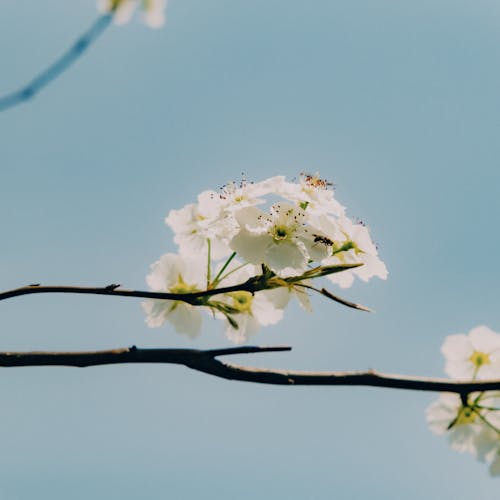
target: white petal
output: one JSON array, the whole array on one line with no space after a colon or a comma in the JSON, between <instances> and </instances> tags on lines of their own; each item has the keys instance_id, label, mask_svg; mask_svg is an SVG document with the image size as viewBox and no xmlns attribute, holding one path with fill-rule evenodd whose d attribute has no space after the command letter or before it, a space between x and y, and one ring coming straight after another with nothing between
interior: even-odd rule
<instances>
[{"instance_id":1,"label":"white petal","mask_svg":"<svg viewBox=\"0 0 500 500\"><path fill-rule=\"evenodd\" d=\"M266 326L275 324L283 318L283 309L279 309L272 301L273 297L273 290L269 291L264 291L255 293L252 303L252 314L260 325Z\"/></svg>"},{"instance_id":2,"label":"white petal","mask_svg":"<svg viewBox=\"0 0 500 500\"><path fill-rule=\"evenodd\" d=\"M475 368L472 362L467 360L465 361L447 361L445 365L445 373L450 377L457 380L471 380L473 377Z\"/></svg>"},{"instance_id":3,"label":"white petal","mask_svg":"<svg viewBox=\"0 0 500 500\"><path fill-rule=\"evenodd\" d=\"M253 264L262 264L265 260L265 252L269 242L269 238L268 235L255 235L243 229L235 236L234 236L230 242L230 247L243 259Z\"/></svg>"},{"instance_id":4,"label":"white petal","mask_svg":"<svg viewBox=\"0 0 500 500\"><path fill-rule=\"evenodd\" d=\"M284 242L274 242L269 245L268 246L265 252L265 258L264 262L277 274L281 276L290 276L299 275L307 269L308 257L307 251L302 243L298 241L294 242L282 241Z\"/></svg>"},{"instance_id":5,"label":"white petal","mask_svg":"<svg viewBox=\"0 0 500 500\"><path fill-rule=\"evenodd\" d=\"M500 449L499 449L496 456L493 461L490 465L489 471L490 475L494 477L496 476L500 476Z\"/></svg>"},{"instance_id":6,"label":"white petal","mask_svg":"<svg viewBox=\"0 0 500 500\"><path fill-rule=\"evenodd\" d=\"M198 336L200 332L202 321L202 317L200 311L194 306L188 304L177 302L176 307L171 310L167 318L174 326L179 333L182 333L194 338Z\"/></svg>"},{"instance_id":7,"label":"white petal","mask_svg":"<svg viewBox=\"0 0 500 500\"><path fill-rule=\"evenodd\" d=\"M462 334L456 334L447 336L441 348L441 352L447 360L454 361L464 361L468 359L473 353L474 349L469 339L466 335Z\"/></svg>"},{"instance_id":8,"label":"white petal","mask_svg":"<svg viewBox=\"0 0 500 500\"><path fill-rule=\"evenodd\" d=\"M474 348L474 350L485 353L500 349L500 334L496 333L486 326L482 325L474 328L469 332L469 338Z\"/></svg>"}]
</instances>

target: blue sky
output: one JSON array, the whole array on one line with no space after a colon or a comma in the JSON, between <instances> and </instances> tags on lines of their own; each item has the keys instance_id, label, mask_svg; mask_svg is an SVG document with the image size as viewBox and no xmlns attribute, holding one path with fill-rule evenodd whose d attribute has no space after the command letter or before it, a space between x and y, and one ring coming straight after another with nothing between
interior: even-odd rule
<instances>
[{"instance_id":1,"label":"blue sky","mask_svg":"<svg viewBox=\"0 0 500 500\"><path fill-rule=\"evenodd\" d=\"M282 323L262 330L252 344L292 344L293 352L237 357L233 361L261 366L303 369L377 369L388 372L441 376L443 363L439 349L444 337L483 324L500 331L497 254L499 209L500 3L492 0L350 1L286 1L170 0L167 26L155 32L136 20L125 27L111 27L74 67L29 103L0 114L0 212L2 232L1 286L4 290L28 283L102 285L114 282L141 289L150 264L175 246L162 220L169 210L193 201L199 192L245 176L256 181L278 173L293 179L299 171L317 171L335 182L338 199L368 224L390 271L389 280L358 284L343 295L377 310L373 315L350 310L314 297L312 316L293 306ZM175 366L113 366L80 370L68 368L3 369L0 384L2 398L0 474L5 499L169 498L390 499L494 498L499 486L472 457L459 455L426 428L424 412L433 395L377 389L271 387L219 380ZM54 296L23 297L0 303L2 350L111 348L130 345L198 348L228 346L219 324L208 322L197 342L177 335L172 328L148 329L138 299ZM58 56L96 17L94 1L4 0L0 20L0 94L16 89Z\"/></svg>"}]
</instances>

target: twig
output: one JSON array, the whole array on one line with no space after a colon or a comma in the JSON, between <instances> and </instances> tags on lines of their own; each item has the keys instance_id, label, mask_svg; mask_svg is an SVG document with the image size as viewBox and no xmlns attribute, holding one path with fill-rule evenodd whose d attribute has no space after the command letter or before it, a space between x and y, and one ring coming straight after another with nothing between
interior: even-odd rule
<instances>
[{"instance_id":1,"label":"twig","mask_svg":"<svg viewBox=\"0 0 500 500\"><path fill-rule=\"evenodd\" d=\"M248 279L247 282L237 285L197 292L180 294L176 293L160 292L142 291L122 289L116 284L100 287L59 286L43 286L39 284L32 284L0 293L0 301L18 296L42 293L60 293L100 295L130 297L143 298L164 299L180 301L196 305L201 297L205 297L237 291L248 291L252 293L265 288Z\"/></svg>"},{"instance_id":2,"label":"twig","mask_svg":"<svg viewBox=\"0 0 500 500\"><path fill-rule=\"evenodd\" d=\"M273 284L267 281L264 275L252 277L240 284L217 288L211 288L203 291L186 293L177 293L146 291L122 289L119 284L112 284L102 287L60 286L43 286L39 283L35 283L25 286L0 293L0 301L19 296L32 294L47 293L58 293L85 294L145 298L181 301L195 305L200 305L200 298L207 297L238 291L246 291L252 293L275 287L284 286L286 279L280 280ZM353 308L364 310L369 309L334 296L336 301ZM318 292L330 298L334 297L322 289L321 291L309 286L298 283L293 283L297 286L302 286ZM348 264L336 266L339 270L352 268L354 266Z\"/></svg>"},{"instance_id":3,"label":"twig","mask_svg":"<svg viewBox=\"0 0 500 500\"><path fill-rule=\"evenodd\" d=\"M482 381L452 381L447 379L405 376L379 373L371 370L362 372L350 372L338 371L314 372L265 369L234 365L222 362L215 358L220 356L281 351L288 351L292 349L286 346L264 347L245 346L233 348L209 350L183 349L144 349L133 347L101 351L77 352L0 352L0 367L40 366L59 366L86 367L100 365L130 363L150 363L179 364L195 370L225 379L277 385L354 386L365 386L436 392L450 392L460 394L481 391L500 390L500 380Z\"/></svg>"},{"instance_id":4,"label":"twig","mask_svg":"<svg viewBox=\"0 0 500 500\"><path fill-rule=\"evenodd\" d=\"M32 98L41 90L53 81L71 66L98 38L110 24L112 17L112 13L100 16L84 34L78 38L74 44L58 59L46 69L32 79L26 86L19 90L15 91L0 98L0 112L20 104Z\"/></svg>"}]
</instances>

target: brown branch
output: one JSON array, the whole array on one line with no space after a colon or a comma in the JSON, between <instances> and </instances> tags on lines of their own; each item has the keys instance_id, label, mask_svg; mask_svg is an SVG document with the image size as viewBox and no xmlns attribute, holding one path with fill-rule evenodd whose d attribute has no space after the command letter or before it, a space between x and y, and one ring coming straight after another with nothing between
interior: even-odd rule
<instances>
[{"instance_id":1,"label":"brown branch","mask_svg":"<svg viewBox=\"0 0 500 500\"><path fill-rule=\"evenodd\" d=\"M116 284L112 284L102 287L60 286L43 286L39 284L32 284L0 293L0 301L19 296L32 294L47 293L59 293L82 294L145 298L172 300L180 301L195 305L203 305L200 299L221 294L239 291L246 291L252 293L275 287L283 286L282 283L286 283L286 279L277 281L273 284L268 281L264 275L254 276L243 283L231 286L209 289L203 291L187 293L176 293L145 291L122 289L120 285ZM360 309L363 307L335 297L335 301ZM345 264L334 267L339 271L343 269L349 269L358 265ZM319 292L326 295L323 291Z\"/></svg>"},{"instance_id":2,"label":"brown branch","mask_svg":"<svg viewBox=\"0 0 500 500\"><path fill-rule=\"evenodd\" d=\"M254 280L250 279L247 282L237 285L202 291L182 294L176 293L144 291L121 289L119 285L113 284L103 287L58 286L42 286L38 284L33 284L15 289L10 290L0 293L0 301L13 297L31 294L46 293L60 293L100 295L130 297L162 299L181 301L192 304L197 304L200 298L236 291L248 291L252 293L264 289L264 286L259 286Z\"/></svg>"},{"instance_id":3,"label":"brown branch","mask_svg":"<svg viewBox=\"0 0 500 500\"><path fill-rule=\"evenodd\" d=\"M363 372L342 372L338 371L314 372L263 369L224 363L215 358L219 356L268 352L287 351L292 349L286 346L264 347L245 346L233 348L209 350L183 349L143 349L132 347L101 351L77 352L0 352L0 367L43 366L61 366L84 367L100 365L130 363L152 363L179 364L198 371L226 379L252 382L265 384L288 385L360 386L366 386L437 392L449 392L463 394L478 391L500 390L500 380L480 381L454 381L446 379L385 374L371 370Z\"/></svg>"}]
</instances>

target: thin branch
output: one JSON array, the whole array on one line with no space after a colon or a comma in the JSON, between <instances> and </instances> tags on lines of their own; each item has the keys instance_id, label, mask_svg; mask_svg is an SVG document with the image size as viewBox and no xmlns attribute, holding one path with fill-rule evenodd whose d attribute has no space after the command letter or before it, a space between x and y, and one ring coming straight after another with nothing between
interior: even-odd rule
<instances>
[{"instance_id":1,"label":"thin branch","mask_svg":"<svg viewBox=\"0 0 500 500\"><path fill-rule=\"evenodd\" d=\"M77 39L75 43L58 59L46 69L36 76L24 87L0 98L0 112L13 107L31 99L41 90L62 74L80 57L84 54L87 49L94 43L110 24L112 18L112 14L107 14L99 17L85 33Z\"/></svg>"},{"instance_id":2,"label":"thin branch","mask_svg":"<svg viewBox=\"0 0 500 500\"><path fill-rule=\"evenodd\" d=\"M463 382L437 378L405 376L379 373L372 370L361 372L329 371L325 372L313 372L265 369L234 365L219 361L216 357L225 355L258 353L291 350L288 346L265 347L246 346L233 348L209 350L183 349L143 349L132 347L101 351L77 352L0 352L0 367L40 366L61 366L84 367L100 365L130 363L148 363L179 364L195 370L225 379L277 385L350 386L365 386L436 392L450 392L460 394L467 394L471 392L482 391L500 390L500 380Z\"/></svg>"},{"instance_id":3,"label":"thin branch","mask_svg":"<svg viewBox=\"0 0 500 500\"><path fill-rule=\"evenodd\" d=\"M38 283L25 286L0 293L0 301L19 296L31 294L48 293L60 293L100 295L130 297L159 299L180 301L199 306L201 298L238 291L247 291L253 293L274 287L284 286L279 282L286 283L286 279L280 280L273 284L266 280L264 275L259 276L253 276L243 283L235 285L217 288L213 288L198 292L182 293L157 292L122 289L119 284L112 284L102 287L60 286L43 286ZM363 306L351 303L335 296L336 301L348 306L364 310L368 310ZM337 270L349 269L357 265L346 264L336 266ZM331 294L326 295L321 289L320 293L331 298ZM295 286L300 284L294 282ZM308 287L316 291L316 289Z\"/></svg>"},{"instance_id":4,"label":"thin branch","mask_svg":"<svg viewBox=\"0 0 500 500\"><path fill-rule=\"evenodd\" d=\"M100 295L130 297L174 300L194 304L198 303L200 298L237 291L248 291L252 293L263 289L264 285L260 286L253 280L248 280L247 282L237 285L225 287L198 292L186 293L182 294L176 293L143 291L120 289L120 285L114 284L102 287L57 286L42 286L38 284L33 284L15 289L10 290L0 293L0 301L13 297L31 294L46 293L60 293Z\"/></svg>"}]
</instances>

